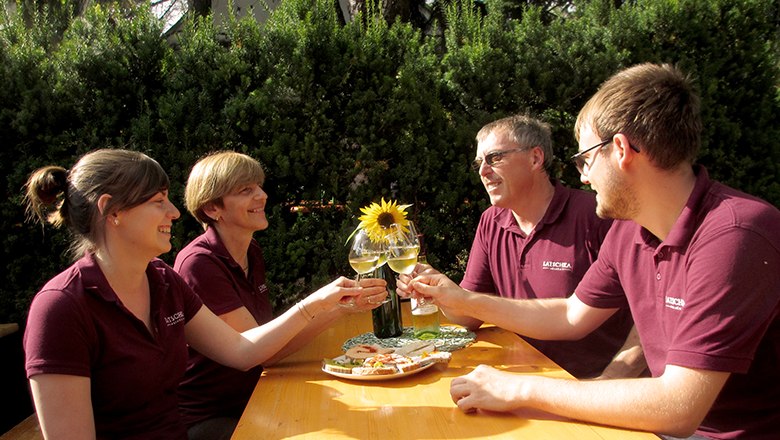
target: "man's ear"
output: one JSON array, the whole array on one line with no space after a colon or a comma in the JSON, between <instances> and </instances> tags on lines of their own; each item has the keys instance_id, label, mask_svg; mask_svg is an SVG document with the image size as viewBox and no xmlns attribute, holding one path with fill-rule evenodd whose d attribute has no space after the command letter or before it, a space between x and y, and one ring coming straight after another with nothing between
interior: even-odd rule
<instances>
[{"instance_id":1,"label":"man's ear","mask_svg":"<svg viewBox=\"0 0 780 440\"><path fill-rule=\"evenodd\" d=\"M613 153L617 155L618 163L620 167L626 166L632 162L636 153L631 147L629 139L623 133L618 133L613 136Z\"/></svg>"},{"instance_id":2,"label":"man's ear","mask_svg":"<svg viewBox=\"0 0 780 440\"><path fill-rule=\"evenodd\" d=\"M544 169L544 163L545 159L543 150L539 147L534 147L531 151L534 166L540 169Z\"/></svg>"}]
</instances>

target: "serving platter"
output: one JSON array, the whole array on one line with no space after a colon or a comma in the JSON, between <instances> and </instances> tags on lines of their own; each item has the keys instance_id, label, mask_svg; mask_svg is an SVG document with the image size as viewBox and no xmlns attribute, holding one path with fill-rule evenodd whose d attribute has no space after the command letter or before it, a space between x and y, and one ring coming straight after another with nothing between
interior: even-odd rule
<instances>
[{"instance_id":1,"label":"serving platter","mask_svg":"<svg viewBox=\"0 0 780 440\"><path fill-rule=\"evenodd\" d=\"M442 325L438 337L426 341L433 343L438 351L442 351L453 352L464 348L473 343L476 337L475 333L459 326ZM372 332L368 332L349 339L343 343L342 350L346 352L351 347L358 344L373 344L388 348L398 348L413 343L421 341L414 337L414 331L413 327L404 327L401 335L396 337L380 339L375 336Z\"/></svg>"},{"instance_id":2,"label":"serving platter","mask_svg":"<svg viewBox=\"0 0 780 440\"><path fill-rule=\"evenodd\" d=\"M324 366L322 366L322 371L330 375L345 379L364 381L375 381L396 379L416 374L429 368L436 364L436 362L430 362L414 370L405 372L400 372L392 374L376 375L365 375L346 373L335 372L326 370Z\"/></svg>"}]
</instances>

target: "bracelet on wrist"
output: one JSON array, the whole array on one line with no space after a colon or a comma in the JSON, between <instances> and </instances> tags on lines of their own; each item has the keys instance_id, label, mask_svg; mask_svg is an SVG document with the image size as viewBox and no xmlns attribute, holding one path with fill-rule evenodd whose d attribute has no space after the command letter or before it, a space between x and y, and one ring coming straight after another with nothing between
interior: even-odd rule
<instances>
[{"instance_id":1,"label":"bracelet on wrist","mask_svg":"<svg viewBox=\"0 0 780 440\"><path fill-rule=\"evenodd\" d=\"M313 315L307 310L305 305L303 301L301 301L297 303L297 308L307 321L311 321L314 319L314 315Z\"/></svg>"}]
</instances>

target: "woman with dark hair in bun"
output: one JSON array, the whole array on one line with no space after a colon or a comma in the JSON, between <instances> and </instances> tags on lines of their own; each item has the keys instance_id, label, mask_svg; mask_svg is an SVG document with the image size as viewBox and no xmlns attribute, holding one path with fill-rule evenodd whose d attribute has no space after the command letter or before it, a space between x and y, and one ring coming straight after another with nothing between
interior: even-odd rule
<instances>
[{"instance_id":1,"label":"woman with dark hair in bun","mask_svg":"<svg viewBox=\"0 0 780 440\"><path fill-rule=\"evenodd\" d=\"M49 282L36 294L30 309L24 340L27 374L42 432L46 438L167 439L187 439L187 433L178 411L176 389L186 368L188 344L213 360L236 369L248 370L276 353L319 314L331 311L346 296L365 302L368 296L386 295L384 281L373 279L361 280L361 285L342 277L303 300L269 324L239 333L213 314L174 270L156 257L170 250L171 224L181 214L168 198L169 179L157 162L138 151L103 149L86 154L69 171L52 165L33 172L26 185L27 210L34 218L71 229L74 239L71 249L76 262Z\"/></svg>"}]
</instances>

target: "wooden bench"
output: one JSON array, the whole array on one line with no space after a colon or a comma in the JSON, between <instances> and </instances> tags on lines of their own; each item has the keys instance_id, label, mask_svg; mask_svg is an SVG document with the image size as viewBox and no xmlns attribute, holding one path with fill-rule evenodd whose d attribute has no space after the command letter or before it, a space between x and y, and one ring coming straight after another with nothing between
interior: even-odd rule
<instances>
[{"instance_id":1,"label":"wooden bench","mask_svg":"<svg viewBox=\"0 0 780 440\"><path fill-rule=\"evenodd\" d=\"M43 440L43 436L41 432L36 414L34 413L28 417L4 434L0 435L0 440Z\"/></svg>"},{"instance_id":2,"label":"wooden bench","mask_svg":"<svg viewBox=\"0 0 780 440\"><path fill-rule=\"evenodd\" d=\"M43 440L43 435L40 426L38 426L38 418L34 413L20 422L4 434L0 435L0 440ZM0 326L0 338L19 336L15 333L19 331L19 324L13 323L2 323ZM14 341L20 344L19 351L19 356L21 356L21 337L18 341ZM26 391L19 391L25 393L26 398ZM23 369L20 374L24 374ZM20 364L23 360L19 359ZM4 356L8 354L4 352ZM4 387L8 386L4 383Z\"/></svg>"},{"instance_id":3,"label":"wooden bench","mask_svg":"<svg viewBox=\"0 0 780 440\"><path fill-rule=\"evenodd\" d=\"M0 323L0 338L4 336L10 335L18 331L20 326L16 323Z\"/></svg>"},{"instance_id":4,"label":"wooden bench","mask_svg":"<svg viewBox=\"0 0 780 440\"><path fill-rule=\"evenodd\" d=\"M20 326L16 323L0 323L0 376L0 390L2 390L2 397L5 402L4 409L0 415L0 440L33 439L42 439L43 436L40 431L36 414L29 415L33 410L28 391L24 367L24 356L22 348L22 335L20 331Z\"/></svg>"}]
</instances>

